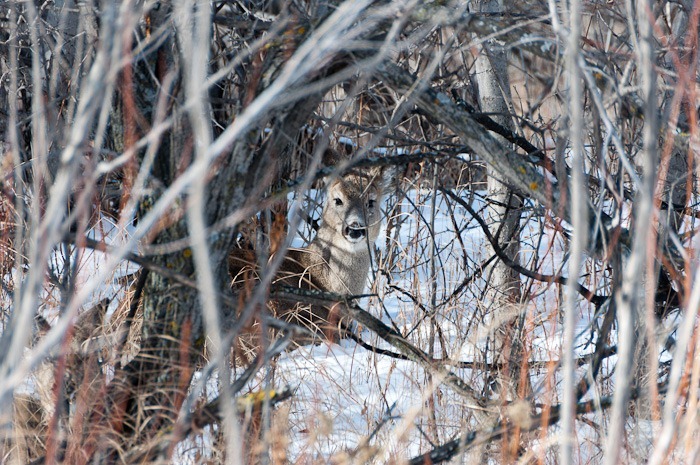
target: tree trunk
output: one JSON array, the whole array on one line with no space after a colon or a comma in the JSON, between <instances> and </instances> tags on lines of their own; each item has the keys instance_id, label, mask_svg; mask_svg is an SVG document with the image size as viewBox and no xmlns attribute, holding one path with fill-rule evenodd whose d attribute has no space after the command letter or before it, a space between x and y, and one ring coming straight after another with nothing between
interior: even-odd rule
<instances>
[{"instance_id":1,"label":"tree trunk","mask_svg":"<svg viewBox=\"0 0 700 465\"><path fill-rule=\"evenodd\" d=\"M111 387L108 416L115 442L130 452L131 459L148 460L166 452L161 449L163 441L152 441L163 431L172 431L190 386L196 360L201 356L205 338L200 289L176 282L156 272L149 272L142 293L143 321L140 350L136 357L117 373ZM276 160L285 156L285 147L296 139L296 135L320 102L322 93L307 96L302 105L292 105L262 119L257 125L268 125L274 129L272 136L261 150L254 149L259 143L259 131L248 130L233 142L231 148L207 169L203 202L205 226L215 225L231 215L251 198L260 198L281 173L269 169L284 164ZM173 36L169 36L152 59L140 62L133 73L133 82L126 82L139 91L136 102L140 114L146 121L153 121L160 88L169 73L186 74ZM165 188L171 185L198 156L195 150L201 141L193 127L196 123L191 114L182 112L167 135L155 158L153 171ZM235 235L225 231L207 236L208 261L211 265L215 292L227 294L230 285L227 258L235 240ZM151 243L157 245L191 241L191 217L185 214L190 196L176 200ZM154 265L195 281L198 272L191 247L153 256L150 260ZM151 14L151 24L154 29L172 20L170 8L163 6ZM240 86L243 90L222 100L236 99L240 105L263 90L252 86ZM127 135L129 123L127 101L130 89L124 88L121 95L122 119L117 124ZM95 456L96 461L116 460L116 453L110 444L107 449ZM158 200L158 189L156 193L140 202L142 213L148 213L148 206ZM185 91L168 104L177 111L189 96ZM235 311L222 305L217 309L221 320L233 318ZM278 65L284 56L273 50L269 56L269 66ZM231 349L224 345L219 348L224 356ZM129 149L129 138L124 137L125 149ZM211 108L205 109L204 114L212 114Z\"/></svg>"},{"instance_id":2,"label":"tree trunk","mask_svg":"<svg viewBox=\"0 0 700 465\"><path fill-rule=\"evenodd\" d=\"M493 361L503 365L496 377L502 401L526 398L530 391L529 380L526 368L528 362L524 342L524 331L525 315L520 310L520 274L498 259L485 273L487 284L485 298L487 315L485 321L493 335ZM507 53L495 39L482 43L482 49L475 62L475 73L480 110L509 131L514 130L509 103L511 99L509 84ZM519 263L520 212L522 207L522 199L500 180L499 172L488 164L487 171L487 195L489 203L485 217L491 232L506 253L515 263ZM489 454L501 455L506 461L518 456L521 440L518 432L503 440L503 450L489 449ZM503 11L503 4L497 0L481 0L476 3L476 9L481 12L496 13ZM503 138L495 136L508 150L514 147ZM487 256L494 253L492 247L488 246Z\"/></svg>"},{"instance_id":3,"label":"tree trunk","mask_svg":"<svg viewBox=\"0 0 700 465\"><path fill-rule=\"evenodd\" d=\"M501 373L499 382L504 390L513 399L527 395L527 383L520 387L521 369L524 355L522 334L524 320L518 308L520 301L520 279L518 273L501 261L497 261L486 272L488 286L486 296L489 314L488 321L495 326L495 341L494 354L501 354L493 360L509 364L509 370ZM478 97L481 110L506 129L513 131L514 127L511 117L509 79L507 65L507 53L494 39L485 42L475 64L475 75L478 86ZM521 198L499 180L500 175L490 164L487 169L487 187L489 204L487 215L491 233L498 240L505 252L514 262L518 263ZM496 0L484 0L477 3L477 11L495 13L504 11ZM496 134L496 137L505 147L512 148L512 144Z\"/></svg>"}]
</instances>

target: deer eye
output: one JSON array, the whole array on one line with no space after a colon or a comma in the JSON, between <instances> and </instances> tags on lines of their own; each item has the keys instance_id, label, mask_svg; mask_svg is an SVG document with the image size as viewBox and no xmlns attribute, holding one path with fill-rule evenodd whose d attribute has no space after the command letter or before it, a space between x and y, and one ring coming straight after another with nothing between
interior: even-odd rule
<instances>
[{"instance_id":1,"label":"deer eye","mask_svg":"<svg viewBox=\"0 0 700 465\"><path fill-rule=\"evenodd\" d=\"M334 200L336 206L341 206L343 205L343 201L339 198L335 197Z\"/></svg>"},{"instance_id":2,"label":"deer eye","mask_svg":"<svg viewBox=\"0 0 700 465\"><path fill-rule=\"evenodd\" d=\"M373 209L375 206L375 200L371 199L369 201L368 199L367 208L369 209Z\"/></svg>"}]
</instances>

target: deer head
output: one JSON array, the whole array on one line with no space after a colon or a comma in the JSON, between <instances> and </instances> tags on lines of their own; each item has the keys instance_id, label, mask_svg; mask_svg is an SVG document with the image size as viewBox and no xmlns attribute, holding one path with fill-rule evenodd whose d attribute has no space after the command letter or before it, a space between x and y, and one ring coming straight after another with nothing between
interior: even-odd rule
<instances>
[{"instance_id":1,"label":"deer head","mask_svg":"<svg viewBox=\"0 0 700 465\"><path fill-rule=\"evenodd\" d=\"M385 168L372 168L368 170L356 171L333 179L327 183L327 196L322 216L322 224L318 234L322 240L330 241L329 246L351 252L367 250L367 244L375 241L379 233L382 217L380 207L381 200L391 180L393 170Z\"/></svg>"}]
</instances>

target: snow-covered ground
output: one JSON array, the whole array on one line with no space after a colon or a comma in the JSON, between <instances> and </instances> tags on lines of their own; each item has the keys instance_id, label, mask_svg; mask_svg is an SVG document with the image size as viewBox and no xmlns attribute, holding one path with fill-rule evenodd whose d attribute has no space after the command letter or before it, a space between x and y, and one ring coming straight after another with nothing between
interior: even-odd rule
<instances>
[{"instance_id":1,"label":"snow-covered ground","mask_svg":"<svg viewBox=\"0 0 700 465\"><path fill-rule=\"evenodd\" d=\"M433 383L432 375L413 362L374 354L346 339L340 343L309 346L282 354L272 370L274 386L292 386L295 395L289 403L289 424L291 433L290 458L322 460L337 454L349 453L368 440L377 447L374 463L385 463L392 458L409 458L429 448L432 441L438 443L446 441L462 430L471 417L463 399L445 386ZM403 200L397 222L400 231L389 230L377 242L378 262L383 264L391 251L395 255L391 272L374 274L367 287L375 296L362 300L361 305L375 316L400 329L410 342L425 351L436 357L449 357L455 361L482 361L492 330L484 323L489 304L482 297L487 284L485 276L475 279L459 293L448 299L467 276L477 272L476 266L488 258L484 233L468 212L441 196L436 199L434 214L430 193L414 190ZM558 288L523 279L523 287L530 289L530 297L514 308L513 313L522 312L533 320L528 336L531 361L558 361L561 342ZM560 271L564 242L535 218L524 222L522 262L527 264L537 256L539 272L546 273ZM478 370L451 368L478 391L485 385ZM577 331L583 336L589 329L590 309L582 302ZM366 329L359 334L367 342L384 349L393 348ZM535 387L543 389L549 377L546 368L532 374ZM483 194L477 193L470 202L477 212L484 207ZM426 316L434 300L437 304L434 326ZM270 380L263 372L258 388L263 387L262 379ZM592 351L590 347L580 349L581 354ZM431 258L431 247L437 251ZM550 400L556 399L556 388ZM434 236L429 228L434 223ZM387 250L387 242L394 250Z\"/></svg>"},{"instance_id":2,"label":"snow-covered ground","mask_svg":"<svg viewBox=\"0 0 700 465\"><path fill-rule=\"evenodd\" d=\"M351 453L362 444L371 443L374 463L388 463L395 459L412 457L475 425L465 400L415 363L369 352L349 339L336 344L323 343L282 353L270 367L265 367L246 389L291 387L295 395L281 408L289 433L288 455L291 461L322 462ZM456 362L491 361L494 322L484 294L489 278L483 273L455 292L467 277L479 272L478 266L488 258L485 234L465 209L438 194L433 204L432 193L415 189L401 200L390 229L385 228L376 245L376 265L367 285L370 296L359 302L363 308L404 334L407 340L435 358L447 357ZM528 322L524 337L530 361L554 362L560 359L562 298L558 286L522 278L523 301L509 309L510 315L523 314ZM523 217L521 264L544 274L566 274L564 240L537 215ZM63 248L52 253L50 271L60 277L65 266L77 266L77 287L96 277L106 260L104 253L84 248L79 255L74 249ZM108 317L116 309L125 292L124 278L139 268L125 261L82 306L85 310L103 300L108 302ZM554 372L556 364L551 362L529 370L537 403L558 402L560 378ZM592 353L591 325L596 323L593 307L581 299L578 307L576 356ZM101 217L87 237L118 246L130 233L129 228L121 228L108 217ZM581 422L578 431L580 457L594 459L599 453L601 431ZM212 442L207 432L181 446L179 462L187 463ZM42 315L50 321L59 316L61 297L55 286L46 287ZM608 275L588 262L581 282L597 292L607 285ZM483 370L453 367L449 368L479 392L488 381ZM556 447L556 426L533 441L534 450ZM459 192L477 212L485 208L484 193ZM359 327L359 335L373 346L396 351L370 331ZM303 246L312 234L303 229L291 245ZM205 393L210 397L216 395L216 379L210 379ZM612 356L604 363L603 374L609 375L616 359ZM604 425L602 414L591 415L592 424ZM595 389L589 396L607 394ZM584 376L586 366L580 368L577 375ZM610 390L611 382L607 381L601 385ZM386 206L395 207L393 199ZM25 389L32 390L31 380Z\"/></svg>"}]
</instances>

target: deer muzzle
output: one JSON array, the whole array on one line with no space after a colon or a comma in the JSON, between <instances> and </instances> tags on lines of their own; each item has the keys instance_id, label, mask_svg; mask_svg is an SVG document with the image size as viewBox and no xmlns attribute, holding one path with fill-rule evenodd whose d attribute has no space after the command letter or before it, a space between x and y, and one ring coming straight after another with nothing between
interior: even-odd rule
<instances>
[{"instance_id":1,"label":"deer muzzle","mask_svg":"<svg viewBox=\"0 0 700 465\"><path fill-rule=\"evenodd\" d=\"M367 234L367 228L357 222L353 222L353 223L345 227L344 232L345 237L351 242L357 242L364 239Z\"/></svg>"}]
</instances>

